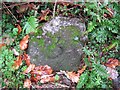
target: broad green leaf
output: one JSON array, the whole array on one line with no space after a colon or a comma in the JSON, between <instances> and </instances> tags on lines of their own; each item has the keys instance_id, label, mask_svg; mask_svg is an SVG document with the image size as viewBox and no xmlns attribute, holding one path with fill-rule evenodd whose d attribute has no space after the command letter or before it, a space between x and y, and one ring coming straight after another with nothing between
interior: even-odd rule
<instances>
[{"instance_id":1,"label":"broad green leaf","mask_svg":"<svg viewBox=\"0 0 120 90\"><path fill-rule=\"evenodd\" d=\"M32 16L28 18L28 20L25 25L23 29L23 31L27 32L25 33L28 34L31 32L36 32L37 30L38 23L36 18L33 16Z\"/></svg>"}]
</instances>

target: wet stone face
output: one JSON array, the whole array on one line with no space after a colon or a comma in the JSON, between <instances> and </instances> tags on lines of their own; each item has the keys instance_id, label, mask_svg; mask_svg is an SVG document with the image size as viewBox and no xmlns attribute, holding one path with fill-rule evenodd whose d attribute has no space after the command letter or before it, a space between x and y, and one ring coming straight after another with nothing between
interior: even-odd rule
<instances>
[{"instance_id":1,"label":"wet stone face","mask_svg":"<svg viewBox=\"0 0 120 90\"><path fill-rule=\"evenodd\" d=\"M85 24L80 22L80 20L76 18L59 17L55 17L55 18L48 22L42 27L42 31L43 31L41 35L37 34L33 35L29 41L28 53L30 56L32 64L33 63L37 65L46 65L46 64L52 67L54 71L55 69L56 71L60 70L68 70L68 71L72 70L76 71L79 67L81 58L82 58L83 51L82 50L84 43L87 39L87 37L85 36L83 36L83 34L85 30Z\"/></svg>"}]
</instances>

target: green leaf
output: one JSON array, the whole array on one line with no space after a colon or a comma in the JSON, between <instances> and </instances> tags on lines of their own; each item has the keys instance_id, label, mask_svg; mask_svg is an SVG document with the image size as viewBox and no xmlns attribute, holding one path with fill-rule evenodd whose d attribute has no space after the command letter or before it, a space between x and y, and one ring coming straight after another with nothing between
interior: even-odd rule
<instances>
[{"instance_id":1,"label":"green leaf","mask_svg":"<svg viewBox=\"0 0 120 90\"><path fill-rule=\"evenodd\" d=\"M83 87L88 80L88 72L86 72L81 75L76 88L78 89Z\"/></svg>"},{"instance_id":2,"label":"green leaf","mask_svg":"<svg viewBox=\"0 0 120 90\"><path fill-rule=\"evenodd\" d=\"M13 28L13 34L16 35L18 34L18 28Z\"/></svg>"},{"instance_id":3,"label":"green leaf","mask_svg":"<svg viewBox=\"0 0 120 90\"><path fill-rule=\"evenodd\" d=\"M90 66L90 61L89 63L88 58L84 58L84 61L87 66Z\"/></svg>"},{"instance_id":4,"label":"green leaf","mask_svg":"<svg viewBox=\"0 0 120 90\"><path fill-rule=\"evenodd\" d=\"M60 78L59 75L55 75L55 79L57 82Z\"/></svg>"},{"instance_id":5,"label":"green leaf","mask_svg":"<svg viewBox=\"0 0 120 90\"><path fill-rule=\"evenodd\" d=\"M28 19L28 20L25 25L23 29L24 32L25 30L26 34L29 34L31 32L36 32L37 30L38 23L36 18L34 16L30 16Z\"/></svg>"},{"instance_id":6,"label":"green leaf","mask_svg":"<svg viewBox=\"0 0 120 90\"><path fill-rule=\"evenodd\" d=\"M98 74L102 76L107 78L109 75L107 73L106 69L100 64L94 63L93 66L95 70L96 70Z\"/></svg>"}]
</instances>

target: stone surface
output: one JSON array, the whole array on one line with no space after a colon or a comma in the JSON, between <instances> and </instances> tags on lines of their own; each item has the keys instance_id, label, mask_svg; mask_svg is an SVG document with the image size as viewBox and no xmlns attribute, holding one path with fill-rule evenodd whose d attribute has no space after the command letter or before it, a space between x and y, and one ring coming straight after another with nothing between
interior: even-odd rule
<instances>
[{"instance_id":1,"label":"stone surface","mask_svg":"<svg viewBox=\"0 0 120 90\"><path fill-rule=\"evenodd\" d=\"M68 71L72 70L76 71L79 67L81 58L83 53L82 50L84 43L87 39L87 37L85 36L83 36L83 34L85 30L85 24L80 22L81 21L77 18L76 18L58 17L60 16L57 17L48 22L42 27L43 33L39 35L39 34L30 37L32 38L29 41L28 54L30 55L31 61L31 62L36 64L37 65L46 65L46 64L52 67L54 71L55 70L57 71L60 70L68 70Z\"/></svg>"}]
</instances>

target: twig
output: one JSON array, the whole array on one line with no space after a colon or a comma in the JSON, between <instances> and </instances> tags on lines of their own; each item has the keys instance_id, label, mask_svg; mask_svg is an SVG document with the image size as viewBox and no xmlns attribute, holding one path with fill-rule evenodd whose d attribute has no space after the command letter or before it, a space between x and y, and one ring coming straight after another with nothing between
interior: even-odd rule
<instances>
[{"instance_id":1,"label":"twig","mask_svg":"<svg viewBox=\"0 0 120 90\"><path fill-rule=\"evenodd\" d=\"M5 4L4 2L3 4L11 15L13 16L16 21L19 21L17 19L9 9Z\"/></svg>"},{"instance_id":2,"label":"twig","mask_svg":"<svg viewBox=\"0 0 120 90\"><path fill-rule=\"evenodd\" d=\"M0 8L0 10L3 10L4 9L13 7L26 4L28 3L19 3L21 4L16 4L5 7Z\"/></svg>"},{"instance_id":3,"label":"twig","mask_svg":"<svg viewBox=\"0 0 120 90\"><path fill-rule=\"evenodd\" d=\"M57 3L57 0L55 0L55 3L53 13L53 19L55 16L55 11Z\"/></svg>"}]
</instances>

